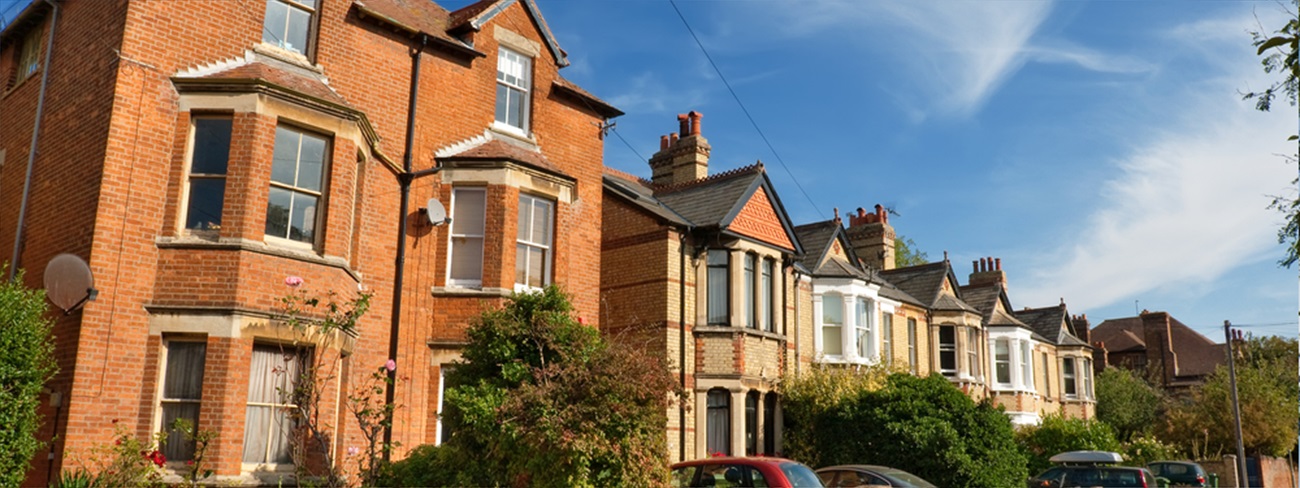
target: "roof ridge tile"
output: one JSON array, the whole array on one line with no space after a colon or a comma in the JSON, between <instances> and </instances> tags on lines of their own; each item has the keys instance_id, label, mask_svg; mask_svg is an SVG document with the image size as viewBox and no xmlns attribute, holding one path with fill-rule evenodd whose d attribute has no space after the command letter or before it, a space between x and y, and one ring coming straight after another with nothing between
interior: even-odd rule
<instances>
[{"instance_id":1,"label":"roof ridge tile","mask_svg":"<svg viewBox=\"0 0 1300 488\"><path fill-rule=\"evenodd\" d=\"M754 164L736 168L695 180L665 185L651 185L656 193L661 193L674 192L695 187L709 184L754 172L755 173L761 173L764 167L761 161Z\"/></svg>"}]
</instances>

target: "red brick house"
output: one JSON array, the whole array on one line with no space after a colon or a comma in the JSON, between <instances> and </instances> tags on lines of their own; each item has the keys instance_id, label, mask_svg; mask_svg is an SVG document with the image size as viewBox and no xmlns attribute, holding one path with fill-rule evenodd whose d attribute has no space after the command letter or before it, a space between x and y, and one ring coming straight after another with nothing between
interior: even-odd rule
<instances>
[{"instance_id":1,"label":"red brick house","mask_svg":"<svg viewBox=\"0 0 1300 488\"><path fill-rule=\"evenodd\" d=\"M93 446L111 442L114 420L143 438L180 416L220 435L208 455L219 479L237 483L276 482L293 473L282 399L274 393L305 354L343 354L325 397L338 398L390 357L396 360L398 416L392 438L406 448L437 442L442 366L456 359L468 319L510 293L556 283L570 293L584 322L599 327L600 249L602 206L601 123L622 113L560 76L567 59L532 0L484 0L452 13L427 0L285 0L206 2L64 0L32 3L0 35L0 248L15 255L29 286L40 287L44 265L60 252L87 260L100 295L81 309L56 319L59 373L49 386L42 439L54 439L51 461L34 462L27 482L41 486ZM354 297L361 289L375 298L355 337L299 339L276 320L280 298L294 291ZM362 440L346 411L335 401L322 406L339 430L327 443L338 463ZM429 199L437 199L452 218L451 225L433 227L421 211ZM401 221L407 221L403 264L398 268L397 238ZM179 464L190 454L178 443L167 452ZM402 180L410 182L409 204L402 215ZM290 275L305 280L297 290L284 285Z\"/></svg>"},{"instance_id":2,"label":"red brick house","mask_svg":"<svg viewBox=\"0 0 1300 488\"><path fill-rule=\"evenodd\" d=\"M1203 382L1219 366L1226 364L1225 344L1217 343L1192 329L1165 312L1151 312L1143 310L1138 316L1105 320L1090 331L1089 336L1097 351L1097 371L1107 366L1122 367L1137 371L1166 389L1183 390Z\"/></svg>"},{"instance_id":3,"label":"red brick house","mask_svg":"<svg viewBox=\"0 0 1300 488\"><path fill-rule=\"evenodd\" d=\"M799 361L811 359L811 331L799 317L808 312L807 293L796 292L795 258L803 252L787 215L761 163L709 175L708 160L711 148L701 132L701 115L694 112L679 116L680 132L662 137L659 151L649 161L653 178L644 179L610 169L606 170L601 280L603 331L623 340L637 340L668 358L689 399L666 412L668 446L672 460L697 459L716 453L739 455L780 452L782 430L777 384Z\"/></svg>"}]
</instances>

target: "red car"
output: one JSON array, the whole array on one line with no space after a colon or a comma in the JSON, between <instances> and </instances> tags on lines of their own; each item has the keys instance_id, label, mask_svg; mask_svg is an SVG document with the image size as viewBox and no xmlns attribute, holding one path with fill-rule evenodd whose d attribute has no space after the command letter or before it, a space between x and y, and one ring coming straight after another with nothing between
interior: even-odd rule
<instances>
[{"instance_id":1,"label":"red car","mask_svg":"<svg viewBox=\"0 0 1300 488\"><path fill-rule=\"evenodd\" d=\"M787 459L768 457L715 457L678 463L671 466L672 474L671 486L675 488L715 487L723 488L742 487L805 488L823 488L822 484L814 472L805 465Z\"/></svg>"}]
</instances>

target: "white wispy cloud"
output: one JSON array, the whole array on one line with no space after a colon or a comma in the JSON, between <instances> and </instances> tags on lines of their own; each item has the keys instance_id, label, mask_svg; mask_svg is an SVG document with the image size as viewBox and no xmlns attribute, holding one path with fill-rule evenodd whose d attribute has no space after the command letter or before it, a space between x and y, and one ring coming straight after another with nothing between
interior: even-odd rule
<instances>
[{"instance_id":1,"label":"white wispy cloud","mask_svg":"<svg viewBox=\"0 0 1300 488\"><path fill-rule=\"evenodd\" d=\"M687 89L675 89L670 87L658 73L650 71L632 77L622 92L609 97L608 102L626 112L660 113L678 110L682 107L691 107L701 105L704 101L704 92L700 89L695 88Z\"/></svg>"},{"instance_id":2,"label":"white wispy cloud","mask_svg":"<svg viewBox=\"0 0 1300 488\"><path fill-rule=\"evenodd\" d=\"M1071 240L1056 251L1041 254L1027 261L1042 265L1029 271L1026 286L1017 286L1019 301L1028 304L1054 303L1058 296L1065 296L1074 310L1107 306L1151 290L1178 286L1192 289L1212 282L1236 267L1277 258L1275 232L1280 219L1277 213L1266 208L1270 195L1285 192L1295 170L1277 155L1295 151L1295 146L1284 138L1295 130L1295 112L1290 107L1270 113L1256 112L1250 103L1241 101L1237 91L1249 83L1263 85L1268 79L1259 68L1244 31L1254 21L1244 17L1232 22L1221 19L1186 25L1164 33L1171 49L1182 49L1210 62L1212 69L1175 84L1152 88L1168 91L1167 102L1132 124L1150 126L1125 155L1112 162L1116 171L1097 195L1096 207L1083 225L1070 230ZM1216 288L1204 285L1203 294Z\"/></svg>"}]
</instances>

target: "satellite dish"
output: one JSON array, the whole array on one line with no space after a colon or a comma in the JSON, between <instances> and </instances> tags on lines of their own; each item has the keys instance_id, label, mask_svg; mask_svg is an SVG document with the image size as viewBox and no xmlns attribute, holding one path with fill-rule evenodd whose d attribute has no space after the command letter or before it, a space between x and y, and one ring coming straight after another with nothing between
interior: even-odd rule
<instances>
[{"instance_id":1,"label":"satellite dish","mask_svg":"<svg viewBox=\"0 0 1300 488\"><path fill-rule=\"evenodd\" d=\"M451 221L447 216L445 208L437 198L432 198L427 201L425 208L421 209L425 214L430 224L437 226L445 224Z\"/></svg>"},{"instance_id":2,"label":"satellite dish","mask_svg":"<svg viewBox=\"0 0 1300 488\"><path fill-rule=\"evenodd\" d=\"M68 314L82 306L85 302L94 300L98 292L94 287L93 277L90 269L86 262L76 255L64 253L56 256L47 264L44 274L44 283L47 296L50 301Z\"/></svg>"}]
</instances>

